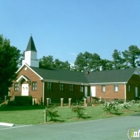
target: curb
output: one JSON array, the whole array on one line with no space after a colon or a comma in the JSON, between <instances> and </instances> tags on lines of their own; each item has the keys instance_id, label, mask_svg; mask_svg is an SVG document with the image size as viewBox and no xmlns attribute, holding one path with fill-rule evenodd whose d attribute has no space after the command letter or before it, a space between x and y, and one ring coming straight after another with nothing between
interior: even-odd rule
<instances>
[{"instance_id":1,"label":"curb","mask_svg":"<svg viewBox=\"0 0 140 140\"><path fill-rule=\"evenodd\" d=\"M9 123L0 122L0 125L5 126L13 127L14 125L15 124Z\"/></svg>"}]
</instances>

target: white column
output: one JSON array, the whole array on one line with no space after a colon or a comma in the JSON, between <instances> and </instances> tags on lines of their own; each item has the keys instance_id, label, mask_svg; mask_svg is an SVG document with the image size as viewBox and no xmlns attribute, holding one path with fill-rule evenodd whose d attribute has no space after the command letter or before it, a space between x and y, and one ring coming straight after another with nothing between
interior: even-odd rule
<instances>
[{"instance_id":1,"label":"white column","mask_svg":"<svg viewBox=\"0 0 140 140\"><path fill-rule=\"evenodd\" d=\"M71 98L68 99L69 103L69 108L71 105Z\"/></svg>"},{"instance_id":2,"label":"white column","mask_svg":"<svg viewBox=\"0 0 140 140\"><path fill-rule=\"evenodd\" d=\"M63 102L64 98L59 99L61 100L61 108L63 106Z\"/></svg>"},{"instance_id":3,"label":"white column","mask_svg":"<svg viewBox=\"0 0 140 140\"><path fill-rule=\"evenodd\" d=\"M47 106L49 106L49 98L47 98L46 103L47 101Z\"/></svg>"}]
</instances>

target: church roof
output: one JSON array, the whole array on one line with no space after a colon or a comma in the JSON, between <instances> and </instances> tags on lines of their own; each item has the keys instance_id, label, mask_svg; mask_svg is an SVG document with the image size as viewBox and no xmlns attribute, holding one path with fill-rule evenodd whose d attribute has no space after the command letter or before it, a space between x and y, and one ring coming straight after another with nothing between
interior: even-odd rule
<instances>
[{"instance_id":1,"label":"church roof","mask_svg":"<svg viewBox=\"0 0 140 140\"><path fill-rule=\"evenodd\" d=\"M44 79L49 79L54 80L65 81L78 82L90 84L108 83L122 83L128 82L131 77L134 73L135 74L139 75L135 72L137 71L136 68L125 69L117 70L109 70L105 71L91 72L88 74L83 73L85 72L78 72L65 70L55 69L47 68L49 69L44 69L32 67L31 68Z\"/></svg>"},{"instance_id":2,"label":"church roof","mask_svg":"<svg viewBox=\"0 0 140 140\"><path fill-rule=\"evenodd\" d=\"M92 72L87 75L86 74L86 79L87 79L89 83L95 83L93 84L104 83L110 83L114 82L112 83L117 82L117 83L120 82L128 82L131 77L133 74L137 74L138 76L137 69L135 68L130 68L126 69L114 70L110 70L102 71Z\"/></svg>"},{"instance_id":3,"label":"church roof","mask_svg":"<svg viewBox=\"0 0 140 140\"><path fill-rule=\"evenodd\" d=\"M28 43L26 50L27 51L33 51L37 52L34 42L32 36L31 36Z\"/></svg>"},{"instance_id":4,"label":"church roof","mask_svg":"<svg viewBox=\"0 0 140 140\"><path fill-rule=\"evenodd\" d=\"M81 72L69 71L70 70L57 69L51 68L45 69L33 67L31 67L34 71L44 79L47 79L61 81L73 82L84 83L88 83L87 78L86 80L85 74Z\"/></svg>"}]
</instances>

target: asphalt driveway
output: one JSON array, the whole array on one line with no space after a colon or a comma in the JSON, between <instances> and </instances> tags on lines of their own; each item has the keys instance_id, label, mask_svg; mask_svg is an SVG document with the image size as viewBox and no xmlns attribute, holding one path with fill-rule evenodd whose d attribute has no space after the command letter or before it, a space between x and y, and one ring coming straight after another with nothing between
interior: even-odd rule
<instances>
[{"instance_id":1,"label":"asphalt driveway","mask_svg":"<svg viewBox=\"0 0 140 140\"><path fill-rule=\"evenodd\" d=\"M71 123L51 124L28 125L16 125L13 127L4 127L0 126L0 139L3 140L128 140L127 134L128 130L130 130L133 128L137 132L140 128L140 116L138 113L138 115L122 117L118 117L106 119L89 121L75 122ZM134 139L140 139L140 138L131 138Z\"/></svg>"}]
</instances>

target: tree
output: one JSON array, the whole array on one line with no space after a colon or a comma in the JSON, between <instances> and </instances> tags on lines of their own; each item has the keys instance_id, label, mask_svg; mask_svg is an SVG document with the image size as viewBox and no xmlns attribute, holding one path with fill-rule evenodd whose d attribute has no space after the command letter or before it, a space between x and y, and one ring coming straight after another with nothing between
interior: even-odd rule
<instances>
[{"instance_id":1,"label":"tree","mask_svg":"<svg viewBox=\"0 0 140 140\"><path fill-rule=\"evenodd\" d=\"M61 69L70 70L70 63L67 61L63 62L58 59L55 59L54 64L55 68Z\"/></svg>"},{"instance_id":2,"label":"tree","mask_svg":"<svg viewBox=\"0 0 140 140\"><path fill-rule=\"evenodd\" d=\"M91 55L93 55L87 52L84 53L79 53L77 57L76 58L75 62L74 62L76 70L82 72L82 71L86 71L88 68L90 58L91 60Z\"/></svg>"},{"instance_id":3,"label":"tree","mask_svg":"<svg viewBox=\"0 0 140 140\"><path fill-rule=\"evenodd\" d=\"M113 59L113 63L112 61L114 69L119 69L124 68L124 59L122 57L122 53L116 49L115 49L112 55Z\"/></svg>"},{"instance_id":4,"label":"tree","mask_svg":"<svg viewBox=\"0 0 140 140\"><path fill-rule=\"evenodd\" d=\"M40 68L52 68L63 69L70 70L70 63L67 61L64 62L59 60L60 59L55 59L54 61L53 56L49 56L51 55L47 56L43 56L39 61Z\"/></svg>"},{"instance_id":5,"label":"tree","mask_svg":"<svg viewBox=\"0 0 140 140\"><path fill-rule=\"evenodd\" d=\"M17 71L19 62L20 54L20 50L19 50L15 47L14 46L10 46L10 40L6 39L5 40L1 34L0 36L0 95L1 99L5 94L6 96L8 92L8 88L12 85L12 82L16 77L17 76L15 72Z\"/></svg>"},{"instance_id":6,"label":"tree","mask_svg":"<svg viewBox=\"0 0 140 140\"><path fill-rule=\"evenodd\" d=\"M123 53L122 51L125 60L126 66L126 67L130 67L134 68L138 66L138 61L139 63L138 59L140 56L140 50L136 45L133 45L129 46L129 49L124 51Z\"/></svg>"},{"instance_id":7,"label":"tree","mask_svg":"<svg viewBox=\"0 0 140 140\"><path fill-rule=\"evenodd\" d=\"M77 57L76 58L75 63L74 63L77 70L78 71L82 71L80 72L84 71L89 70L89 71L94 67L92 66L94 62L93 61L93 55L92 54L88 52L83 52L85 53L79 53Z\"/></svg>"},{"instance_id":8,"label":"tree","mask_svg":"<svg viewBox=\"0 0 140 140\"><path fill-rule=\"evenodd\" d=\"M99 71L100 69L101 60L100 56L96 53L92 54L92 59L89 66L91 71Z\"/></svg>"},{"instance_id":9,"label":"tree","mask_svg":"<svg viewBox=\"0 0 140 140\"><path fill-rule=\"evenodd\" d=\"M39 64L41 68L47 68L52 67L53 69L54 65L53 56L49 56L51 55L47 56L43 56L39 61Z\"/></svg>"},{"instance_id":10,"label":"tree","mask_svg":"<svg viewBox=\"0 0 140 140\"><path fill-rule=\"evenodd\" d=\"M112 61L106 59L102 59L100 62L100 70L104 71L105 70L112 70Z\"/></svg>"}]
</instances>

